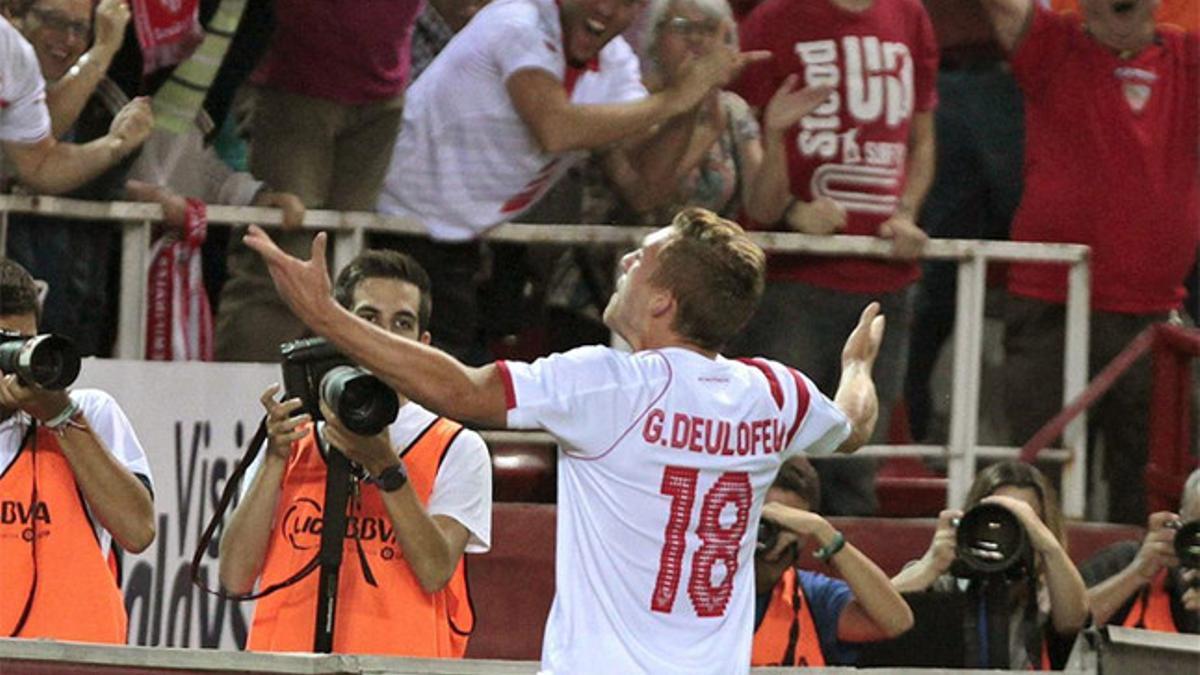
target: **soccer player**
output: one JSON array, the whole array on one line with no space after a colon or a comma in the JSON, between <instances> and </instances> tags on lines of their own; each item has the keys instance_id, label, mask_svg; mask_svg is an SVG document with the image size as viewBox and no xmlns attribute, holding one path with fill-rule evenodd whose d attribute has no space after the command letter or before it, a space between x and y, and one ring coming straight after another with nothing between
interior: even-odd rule
<instances>
[{"instance_id":1,"label":"soccer player","mask_svg":"<svg viewBox=\"0 0 1200 675\"><path fill-rule=\"evenodd\" d=\"M281 295L304 322L405 395L439 414L499 427L547 429L560 443L556 591L543 642L542 666L548 673L735 673L749 670L753 622L755 533L766 492L782 462L795 454L854 450L870 436L879 410L871 370L885 328L876 303L866 308L843 349L843 375L834 401L827 399L802 373L768 360L730 361L718 353L750 316L763 289L765 256L738 225L702 209L687 209L622 259L622 273L604 315L606 324L633 347L632 353L595 345L525 363L501 361L473 369L429 346L396 338L343 310L330 299L325 234L318 234L306 263L286 254L259 228L253 227L245 242L263 255Z\"/></svg>"}]
</instances>

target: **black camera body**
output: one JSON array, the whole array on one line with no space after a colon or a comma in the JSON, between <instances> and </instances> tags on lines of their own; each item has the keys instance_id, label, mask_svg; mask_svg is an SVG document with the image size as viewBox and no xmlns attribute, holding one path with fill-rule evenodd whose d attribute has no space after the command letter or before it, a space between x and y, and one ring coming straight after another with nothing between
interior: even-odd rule
<instances>
[{"instance_id":1,"label":"black camera body","mask_svg":"<svg viewBox=\"0 0 1200 675\"><path fill-rule=\"evenodd\" d=\"M1016 515L999 504L981 503L967 511L957 524L956 545L956 558L950 569L952 575L964 578L1000 577L1010 580L1026 579L1033 571L1033 548L1024 527Z\"/></svg>"},{"instance_id":2,"label":"black camera body","mask_svg":"<svg viewBox=\"0 0 1200 675\"><path fill-rule=\"evenodd\" d=\"M1192 569L1200 569L1200 519L1183 522L1173 522L1168 525L1178 528L1174 540L1174 548L1181 567Z\"/></svg>"},{"instance_id":3,"label":"black camera body","mask_svg":"<svg viewBox=\"0 0 1200 675\"><path fill-rule=\"evenodd\" d=\"M764 518L760 518L757 535L756 551L760 553L771 551L777 544L780 533L780 527L774 522Z\"/></svg>"},{"instance_id":4,"label":"black camera body","mask_svg":"<svg viewBox=\"0 0 1200 675\"><path fill-rule=\"evenodd\" d=\"M320 401L324 401L348 430L359 435L372 436L381 433L395 420L399 410L399 398L391 388L366 370L354 364L325 339L317 337L297 340L281 344L280 349L284 389L288 398L300 398L304 410L315 420L325 419L320 410Z\"/></svg>"},{"instance_id":5,"label":"black camera body","mask_svg":"<svg viewBox=\"0 0 1200 675\"><path fill-rule=\"evenodd\" d=\"M81 358L78 350L71 340L62 336L51 334L24 336L19 333L0 329L0 372L17 375L22 384L35 386L48 390L61 390L70 386L78 376L81 366Z\"/></svg>"}]
</instances>

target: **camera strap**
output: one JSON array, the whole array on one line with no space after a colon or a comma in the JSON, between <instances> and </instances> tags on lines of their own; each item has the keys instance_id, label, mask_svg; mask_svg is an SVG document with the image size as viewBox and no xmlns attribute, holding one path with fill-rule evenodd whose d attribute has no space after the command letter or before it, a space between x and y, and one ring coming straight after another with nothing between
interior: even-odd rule
<instances>
[{"instance_id":1,"label":"camera strap","mask_svg":"<svg viewBox=\"0 0 1200 675\"><path fill-rule=\"evenodd\" d=\"M38 519L31 517L31 526L33 530L33 535L30 542L30 550L32 562L32 578L24 606L15 626L7 637L18 637L28 620L37 589L39 577L38 573L37 544L40 538L37 532ZM37 421L34 420L22 440L17 452L20 452L32 441L30 449L33 466L32 474L31 499L30 513L35 513L38 500L37 475L38 475L36 462L37 454Z\"/></svg>"},{"instance_id":2,"label":"camera strap","mask_svg":"<svg viewBox=\"0 0 1200 675\"><path fill-rule=\"evenodd\" d=\"M221 588L213 589L208 587L207 580L200 577L201 561L213 538L218 527L222 525L225 514L238 490L244 474L257 455L267 438L265 414L237 466L226 483L212 516L199 540L191 561L191 582L204 592L224 598L235 600L252 600L264 597L299 582L319 567L319 554L314 556L298 571L286 579L255 592L243 594L230 593Z\"/></svg>"}]
</instances>

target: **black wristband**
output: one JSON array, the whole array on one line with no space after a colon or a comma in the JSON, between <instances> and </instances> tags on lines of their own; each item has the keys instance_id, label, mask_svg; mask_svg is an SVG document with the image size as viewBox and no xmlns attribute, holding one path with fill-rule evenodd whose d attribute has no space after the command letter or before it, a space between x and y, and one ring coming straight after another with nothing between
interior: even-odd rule
<instances>
[{"instance_id":1,"label":"black wristband","mask_svg":"<svg viewBox=\"0 0 1200 675\"><path fill-rule=\"evenodd\" d=\"M388 467L385 469L376 477L371 478L369 482L374 483L382 492L393 492L402 488L408 481L408 477L407 472L402 462Z\"/></svg>"}]
</instances>

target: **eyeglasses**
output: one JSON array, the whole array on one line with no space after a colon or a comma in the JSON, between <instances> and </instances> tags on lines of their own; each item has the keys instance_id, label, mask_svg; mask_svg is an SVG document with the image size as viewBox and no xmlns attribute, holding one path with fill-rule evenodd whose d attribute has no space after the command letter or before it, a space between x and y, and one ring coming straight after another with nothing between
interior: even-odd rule
<instances>
[{"instance_id":1,"label":"eyeglasses","mask_svg":"<svg viewBox=\"0 0 1200 675\"><path fill-rule=\"evenodd\" d=\"M677 16L664 20L663 25L666 30L682 37L702 37L711 38L716 36L721 28L720 22L711 19L707 20L692 20Z\"/></svg>"},{"instance_id":2,"label":"eyeglasses","mask_svg":"<svg viewBox=\"0 0 1200 675\"><path fill-rule=\"evenodd\" d=\"M64 33L82 42L90 42L92 33L90 22L78 21L73 20L58 12L35 7L30 9L29 13L36 17L40 24L44 27L57 32Z\"/></svg>"}]
</instances>

